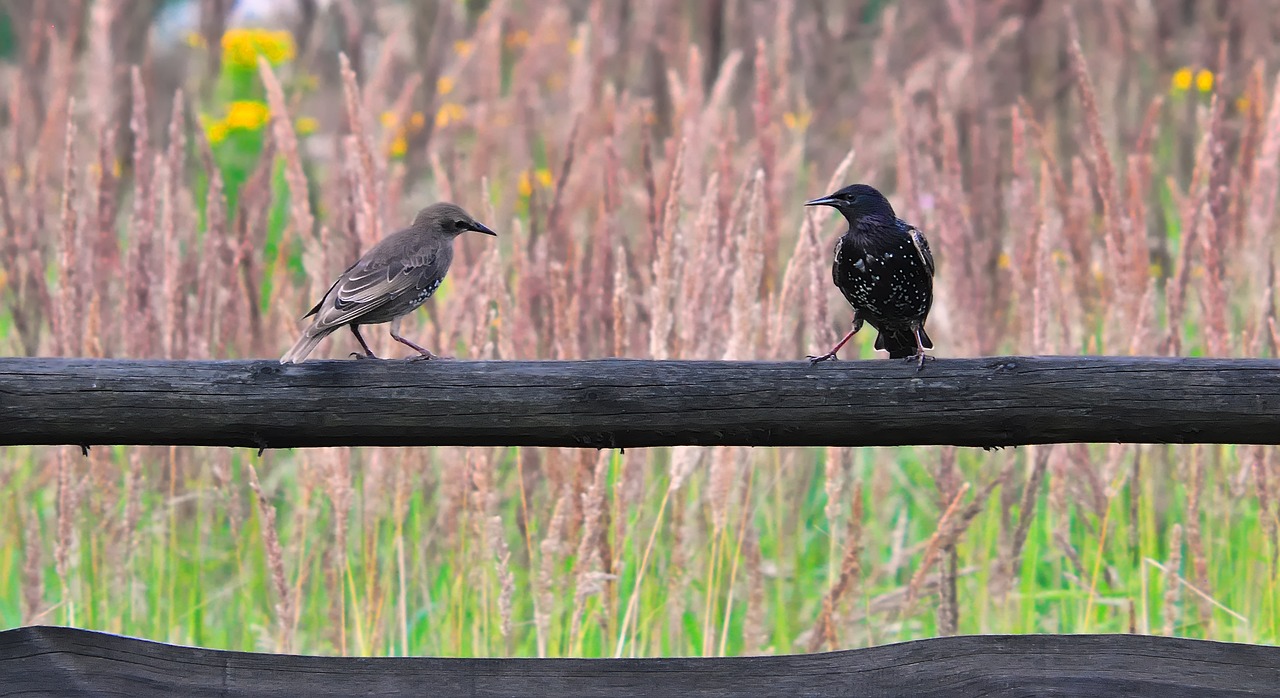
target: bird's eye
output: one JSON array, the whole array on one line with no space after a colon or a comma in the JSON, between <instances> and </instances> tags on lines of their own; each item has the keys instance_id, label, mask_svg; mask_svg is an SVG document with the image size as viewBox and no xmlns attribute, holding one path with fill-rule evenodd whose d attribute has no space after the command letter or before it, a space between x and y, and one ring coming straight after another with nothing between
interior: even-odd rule
<instances>
[{"instance_id":1,"label":"bird's eye","mask_svg":"<svg viewBox=\"0 0 1280 698\"><path fill-rule=\"evenodd\" d=\"M459 230L465 230L469 228L469 226L467 222L463 220L459 220L455 222L455 228Z\"/></svg>"}]
</instances>

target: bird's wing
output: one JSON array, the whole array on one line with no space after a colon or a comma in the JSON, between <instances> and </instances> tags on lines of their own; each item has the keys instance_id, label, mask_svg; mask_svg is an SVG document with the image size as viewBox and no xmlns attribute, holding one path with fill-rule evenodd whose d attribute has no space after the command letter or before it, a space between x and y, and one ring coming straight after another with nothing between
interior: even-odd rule
<instances>
[{"instance_id":1,"label":"bird's wing","mask_svg":"<svg viewBox=\"0 0 1280 698\"><path fill-rule=\"evenodd\" d=\"M935 274L935 269L933 257L926 238L922 232L914 226L907 224L906 230L915 248L931 277Z\"/></svg>"},{"instance_id":2,"label":"bird's wing","mask_svg":"<svg viewBox=\"0 0 1280 698\"><path fill-rule=\"evenodd\" d=\"M356 321L374 312L409 291L416 291L423 274L417 273L424 267L435 264L436 254L424 255L378 264L363 264L359 262L341 276L315 310L317 316L316 325L321 328L342 326Z\"/></svg>"}]
</instances>

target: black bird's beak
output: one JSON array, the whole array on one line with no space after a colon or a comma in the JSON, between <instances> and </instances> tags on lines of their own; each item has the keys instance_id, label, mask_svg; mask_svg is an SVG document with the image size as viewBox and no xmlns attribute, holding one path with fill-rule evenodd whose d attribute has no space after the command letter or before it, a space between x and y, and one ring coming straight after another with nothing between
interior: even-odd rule
<instances>
[{"instance_id":1,"label":"black bird's beak","mask_svg":"<svg viewBox=\"0 0 1280 698\"><path fill-rule=\"evenodd\" d=\"M497 236L496 232L495 232L479 222L473 222L470 230L492 236Z\"/></svg>"},{"instance_id":2,"label":"black bird's beak","mask_svg":"<svg viewBox=\"0 0 1280 698\"><path fill-rule=\"evenodd\" d=\"M840 200L830 196L825 196L805 202L805 206L823 205L836 207L840 204Z\"/></svg>"}]
</instances>

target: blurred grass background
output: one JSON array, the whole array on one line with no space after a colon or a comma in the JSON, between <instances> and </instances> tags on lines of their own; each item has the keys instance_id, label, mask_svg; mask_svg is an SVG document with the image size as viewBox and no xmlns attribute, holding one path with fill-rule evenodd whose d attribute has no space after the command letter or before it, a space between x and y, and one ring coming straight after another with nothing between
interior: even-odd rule
<instances>
[{"instance_id":1,"label":"blurred grass background","mask_svg":"<svg viewBox=\"0 0 1280 698\"><path fill-rule=\"evenodd\" d=\"M852 181L872 183L929 236L939 265L931 331L941 356L1052 353L1276 356L1275 215L1280 155L1280 16L1269 2L961 0L934 3L739 0L378 2L38 1L0 3L0 347L9 354L213 358L278 357L296 338L299 317L358 254L432 200L455 200L499 233L498 245L463 238L449 280L403 332L448 355L484 359L605 357L796 359L829 347L847 327L851 313L830 282L830 249L844 223L800 204ZM1064 445L988 452L953 449L654 449L604 453L556 449L321 449L274 453L190 448L0 448L0 625L65 624L205 647L326 654L596 656L759 654L846 648L954 633L1139 632L1265 643L1280 639L1276 449L1238 446ZM335 334L316 356L345 358L355 343ZM845 358L875 358L869 332L852 341ZM399 356L383 332L367 332L376 352Z\"/></svg>"}]
</instances>

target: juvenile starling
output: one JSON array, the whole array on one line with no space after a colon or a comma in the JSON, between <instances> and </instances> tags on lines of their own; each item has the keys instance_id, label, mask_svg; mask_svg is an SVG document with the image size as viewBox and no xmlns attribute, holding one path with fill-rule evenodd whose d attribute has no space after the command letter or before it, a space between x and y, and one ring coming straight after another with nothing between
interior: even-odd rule
<instances>
[{"instance_id":1,"label":"juvenile starling","mask_svg":"<svg viewBox=\"0 0 1280 698\"><path fill-rule=\"evenodd\" d=\"M836 352L867 322L878 331L874 349L888 351L891 358L916 358L918 371L926 360L924 350L934 348L924 326L933 298L934 261L926 239L921 231L897 217L888 200L877 189L864 184L854 184L825 197L808 201L806 205L824 205L836 208L848 221L849 229L837 242L832 270L834 283L854 309L853 328L826 355L809 357L813 363L836 358Z\"/></svg>"},{"instance_id":2,"label":"juvenile starling","mask_svg":"<svg viewBox=\"0 0 1280 698\"><path fill-rule=\"evenodd\" d=\"M436 290L446 275L453 258L453 241L459 234L471 231L497 236L494 232L474 219L461 208L451 203L437 203L420 210L410 226L383 239L342 274L319 302L303 317L316 316L297 343L280 359L281 363L301 363L324 337L344 326L349 327L364 351L362 358L377 358L360 334L359 326L390 322L390 334L393 339L417 351L416 359L437 358L434 353L399 335L399 328L402 318L423 304Z\"/></svg>"}]
</instances>

